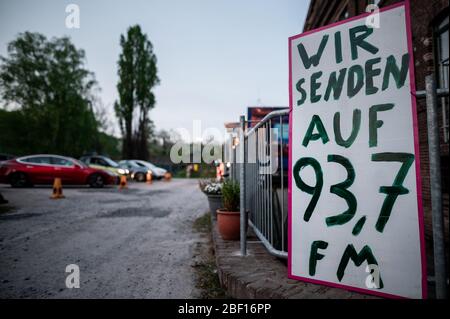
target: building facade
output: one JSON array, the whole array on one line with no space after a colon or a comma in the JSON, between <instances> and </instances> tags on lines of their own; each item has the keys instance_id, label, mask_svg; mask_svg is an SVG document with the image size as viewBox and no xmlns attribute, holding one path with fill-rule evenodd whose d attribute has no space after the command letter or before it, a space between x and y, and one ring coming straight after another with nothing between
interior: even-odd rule
<instances>
[{"instance_id":1,"label":"building facade","mask_svg":"<svg viewBox=\"0 0 450 319\"><path fill-rule=\"evenodd\" d=\"M449 1L443 0L432 0L428 1L418 0L410 0L411 20L415 66L416 90L425 90L425 77L430 74L435 74L438 87L448 88L449 72ZM398 0L311 0L303 31L308 31L364 13L367 7L374 4L381 8L399 2ZM428 271L428 275L433 274L431 206L431 198L429 166L429 157L427 135L427 122L426 105L424 99L417 99L417 105L419 132L421 173L422 179L422 190L424 213ZM443 204L447 234L446 235L448 248L448 222L449 202L448 183L449 177L448 164L449 160L448 127L448 112L449 102L448 98L439 98L439 116L443 197Z\"/></svg>"}]
</instances>

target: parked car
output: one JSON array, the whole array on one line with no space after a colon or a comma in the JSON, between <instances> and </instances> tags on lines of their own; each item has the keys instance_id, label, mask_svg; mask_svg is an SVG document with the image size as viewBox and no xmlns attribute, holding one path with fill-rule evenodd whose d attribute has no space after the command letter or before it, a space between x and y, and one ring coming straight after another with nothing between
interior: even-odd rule
<instances>
[{"instance_id":1,"label":"parked car","mask_svg":"<svg viewBox=\"0 0 450 319\"><path fill-rule=\"evenodd\" d=\"M130 162L146 168L151 170L152 174L152 175L155 179L159 179L163 178L167 171L166 169L158 167L151 163L147 161L139 160L128 160L128 162Z\"/></svg>"},{"instance_id":2,"label":"parked car","mask_svg":"<svg viewBox=\"0 0 450 319\"><path fill-rule=\"evenodd\" d=\"M90 167L105 170L120 175L127 175L129 174L129 170L125 168L120 167L118 163L107 157L105 156L95 155L93 156L84 156L80 158L80 160Z\"/></svg>"},{"instance_id":3,"label":"parked car","mask_svg":"<svg viewBox=\"0 0 450 319\"><path fill-rule=\"evenodd\" d=\"M147 173L152 171L148 168L140 165L132 161L127 160L123 160L118 163L121 167L129 170L131 179L141 182L145 182L147 178Z\"/></svg>"},{"instance_id":4,"label":"parked car","mask_svg":"<svg viewBox=\"0 0 450 319\"><path fill-rule=\"evenodd\" d=\"M21 157L6 161L0 163L0 183L9 183L13 187L20 187L31 186L35 184L52 184L55 178L61 178L62 184L81 185L89 185L92 187L102 187L108 184L116 184L118 181L118 175L114 173L92 168L77 160L72 158L57 155L45 154L32 155Z\"/></svg>"}]
</instances>

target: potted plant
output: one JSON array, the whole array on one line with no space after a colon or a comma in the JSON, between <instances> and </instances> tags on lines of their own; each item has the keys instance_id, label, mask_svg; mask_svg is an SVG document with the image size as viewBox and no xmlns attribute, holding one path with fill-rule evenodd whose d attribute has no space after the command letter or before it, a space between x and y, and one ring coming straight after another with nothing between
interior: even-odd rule
<instances>
[{"instance_id":1,"label":"potted plant","mask_svg":"<svg viewBox=\"0 0 450 319\"><path fill-rule=\"evenodd\" d=\"M223 208L217 210L217 221L219 232L224 240L238 240L240 237L240 212L239 208L240 202L240 188L238 183L234 181L228 180L223 183L222 189L223 203Z\"/></svg>"},{"instance_id":2,"label":"potted plant","mask_svg":"<svg viewBox=\"0 0 450 319\"><path fill-rule=\"evenodd\" d=\"M199 182L200 189L204 192L203 193L207 196L210 210L211 216L215 221L216 217L216 211L220 208L222 207L222 183L209 180L204 180Z\"/></svg>"}]
</instances>

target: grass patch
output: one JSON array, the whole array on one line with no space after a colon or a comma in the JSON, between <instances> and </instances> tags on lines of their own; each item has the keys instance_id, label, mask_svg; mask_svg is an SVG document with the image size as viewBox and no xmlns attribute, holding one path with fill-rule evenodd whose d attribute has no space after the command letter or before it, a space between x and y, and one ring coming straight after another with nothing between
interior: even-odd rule
<instances>
[{"instance_id":1,"label":"grass patch","mask_svg":"<svg viewBox=\"0 0 450 319\"><path fill-rule=\"evenodd\" d=\"M211 231L211 216L209 212L197 218L194 222L193 226L196 231L202 233L210 233Z\"/></svg>"},{"instance_id":2,"label":"grass patch","mask_svg":"<svg viewBox=\"0 0 450 319\"><path fill-rule=\"evenodd\" d=\"M209 240L203 243L199 243L196 248L196 259L198 260L193 266L196 273L196 286L200 291L200 298L205 299L226 299L230 298L226 293L226 291L221 287L213 251L211 239L211 228L212 226L210 213L208 212L195 220L193 226L194 230L207 236Z\"/></svg>"},{"instance_id":3,"label":"grass patch","mask_svg":"<svg viewBox=\"0 0 450 319\"><path fill-rule=\"evenodd\" d=\"M200 298L205 299L225 299L229 298L227 295L225 290L221 287L216 267L215 260L213 259L197 264L195 268L197 272L197 280L196 287L200 289L201 293Z\"/></svg>"}]
</instances>

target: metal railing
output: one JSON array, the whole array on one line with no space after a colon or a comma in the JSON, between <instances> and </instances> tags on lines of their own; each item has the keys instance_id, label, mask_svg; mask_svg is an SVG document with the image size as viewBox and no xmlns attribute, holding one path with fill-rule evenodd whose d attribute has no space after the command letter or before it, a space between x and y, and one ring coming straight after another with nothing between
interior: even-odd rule
<instances>
[{"instance_id":1,"label":"metal railing","mask_svg":"<svg viewBox=\"0 0 450 319\"><path fill-rule=\"evenodd\" d=\"M429 151L429 164L431 195L431 209L433 236L433 245L436 291L436 295L437 299L447 299L447 271L445 251L445 247L444 216L442 202L442 187L439 126L438 115L438 97L449 97L449 88L437 88L435 74L426 76L425 83L425 91L416 91L416 98L426 98L428 147ZM445 112L441 115L445 116Z\"/></svg>"},{"instance_id":2,"label":"metal railing","mask_svg":"<svg viewBox=\"0 0 450 319\"><path fill-rule=\"evenodd\" d=\"M242 128L239 137L239 144L232 149L230 178L240 183L243 192L241 200L241 216L246 216L245 212L249 212L248 219L248 224L270 253L278 258L287 258L287 227L288 213L287 208L288 204L287 195L287 165L288 161L287 150L288 121L289 109L270 112L261 121L244 131L245 119L241 117ZM245 255L246 247L245 236L241 236L241 252Z\"/></svg>"},{"instance_id":3,"label":"metal railing","mask_svg":"<svg viewBox=\"0 0 450 319\"><path fill-rule=\"evenodd\" d=\"M449 142L449 99L448 94L445 96L440 96L440 106L442 110L442 124L444 144ZM439 88L442 89L449 89L449 59L440 62L438 66L438 76L439 76L438 80Z\"/></svg>"}]
</instances>

